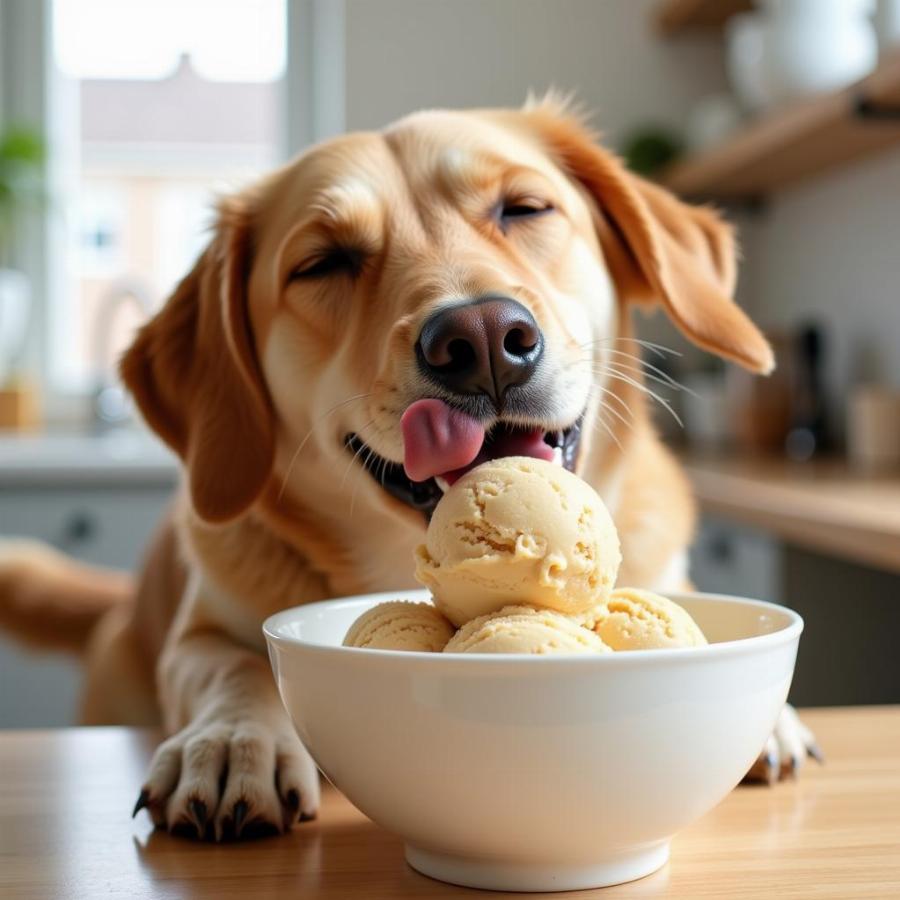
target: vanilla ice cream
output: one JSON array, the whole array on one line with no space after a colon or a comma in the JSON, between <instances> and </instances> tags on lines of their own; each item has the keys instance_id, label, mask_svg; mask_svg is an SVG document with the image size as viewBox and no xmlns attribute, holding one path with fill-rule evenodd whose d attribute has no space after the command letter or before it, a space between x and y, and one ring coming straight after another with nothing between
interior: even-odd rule
<instances>
[{"instance_id":1,"label":"vanilla ice cream","mask_svg":"<svg viewBox=\"0 0 900 900\"><path fill-rule=\"evenodd\" d=\"M405 601L392 601L379 604L358 617L348 631L343 646L374 649L440 652L454 633L454 628L441 613L430 604Z\"/></svg>"},{"instance_id":2,"label":"vanilla ice cream","mask_svg":"<svg viewBox=\"0 0 900 900\"><path fill-rule=\"evenodd\" d=\"M705 636L689 614L680 606L667 598L649 591L632 588L619 588L611 592L608 598L580 620L615 651L698 646L708 644Z\"/></svg>"},{"instance_id":3,"label":"vanilla ice cream","mask_svg":"<svg viewBox=\"0 0 900 900\"><path fill-rule=\"evenodd\" d=\"M444 648L445 653L519 653L536 655L602 653L612 651L596 634L573 619L554 611L520 606L509 606L495 612L476 618L461 627Z\"/></svg>"},{"instance_id":4,"label":"vanilla ice cream","mask_svg":"<svg viewBox=\"0 0 900 900\"><path fill-rule=\"evenodd\" d=\"M621 558L617 531L601 499L589 485L557 464L528 457L505 457L485 463L466 473L450 488L438 504L427 531L425 544L416 550L416 577L431 591L437 608L457 626L511 604L526 604L572 615L585 613L605 600L614 584Z\"/></svg>"}]
</instances>

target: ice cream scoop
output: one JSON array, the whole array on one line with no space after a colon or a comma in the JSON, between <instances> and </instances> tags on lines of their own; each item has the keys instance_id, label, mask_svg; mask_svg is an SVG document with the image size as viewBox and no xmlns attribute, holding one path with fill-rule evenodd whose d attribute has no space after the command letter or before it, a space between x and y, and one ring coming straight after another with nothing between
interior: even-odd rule
<instances>
[{"instance_id":1,"label":"ice cream scoop","mask_svg":"<svg viewBox=\"0 0 900 900\"><path fill-rule=\"evenodd\" d=\"M552 654L578 654L611 652L610 648L593 632L571 618L550 610L518 606L509 606L495 612L476 618L464 625L444 647L445 653L514 653L543 655Z\"/></svg>"},{"instance_id":2,"label":"ice cream scoop","mask_svg":"<svg viewBox=\"0 0 900 900\"><path fill-rule=\"evenodd\" d=\"M519 604L551 609L570 615L585 613L606 599L615 581L621 558L617 531L600 497L589 485L557 464L529 457L502 457L485 463L465 473L445 494L436 507L426 534L426 542L416 550L416 577L431 591L437 608L456 626L511 604Z\"/></svg>"},{"instance_id":3,"label":"ice cream scoop","mask_svg":"<svg viewBox=\"0 0 900 900\"><path fill-rule=\"evenodd\" d=\"M582 622L615 651L698 646L708 644L705 636L689 614L680 606L667 598L649 591L632 588L616 588L611 595L582 618Z\"/></svg>"},{"instance_id":4,"label":"ice cream scoop","mask_svg":"<svg viewBox=\"0 0 900 900\"><path fill-rule=\"evenodd\" d=\"M390 601L373 607L355 620L345 637L343 646L374 649L438 652L442 650L455 631L452 626L431 604L405 601Z\"/></svg>"}]
</instances>

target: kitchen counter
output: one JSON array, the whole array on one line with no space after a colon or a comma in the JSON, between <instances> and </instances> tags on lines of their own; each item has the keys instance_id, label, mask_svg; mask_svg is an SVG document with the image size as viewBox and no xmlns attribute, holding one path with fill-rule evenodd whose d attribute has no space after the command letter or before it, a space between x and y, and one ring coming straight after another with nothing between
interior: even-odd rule
<instances>
[{"instance_id":1,"label":"kitchen counter","mask_svg":"<svg viewBox=\"0 0 900 900\"><path fill-rule=\"evenodd\" d=\"M0 489L6 486L22 487L83 486L93 485L170 486L176 483L178 469L176 457L160 442L146 431L135 428L113 430L98 434L49 432L30 436L0 431Z\"/></svg>"},{"instance_id":2,"label":"kitchen counter","mask_svg":"<svg viewBox=\"0 0 900 900\"><path fill-rule=\"evenodd\" d=\"M682 460L704 511L771 532L785 541L808 549L894 572L900 572L900 473L869 475L853 471L842 461L795 463L773 458L710 457L686 455Z\"/></svg>"},{"instance_id":3,"label":"kitchen counter","mask_svg":"<svg viewBox=\"0 0 900 900\"><path fill-rule=\"evenodd\" d=\"M438 883L414 872L403 861L401 841L371 823L332 788L326 788L319 820L296 827L288 836L230 845L196 843L153 830L144 812L134 822L129 814L156 736L148 732L121 728L0 733L0 896L12 898L84 897L163 898L296 897L311 900L363 896L371 900L400 897L498 897ZM900 707L806 710L803 717L816 732L828 759L824 766L809 765L799 780L771 787L742 786L674 840L671 862L660 871L629 885L568 895L579 898L658 897L674 898L769 897L898 897L900 888Z\"/></svg>"}]
</instances>

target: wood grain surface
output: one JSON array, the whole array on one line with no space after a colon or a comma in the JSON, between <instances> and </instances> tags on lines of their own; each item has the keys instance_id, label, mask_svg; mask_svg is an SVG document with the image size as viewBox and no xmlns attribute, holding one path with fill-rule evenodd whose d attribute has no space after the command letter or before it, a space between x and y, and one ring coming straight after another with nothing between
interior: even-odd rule
<instances>
[{"instance_id":1,"label":"wood grain surface","mask_svg":"<svg viewBox=\"0 0 900 900\"><path fill-rule=\"evenodd\" d=\"M477 897L479 893L429 880L405 866L400 841L368 821L334 790L327 788L319 820L299 826L289 836L231 845L200 844L154 831L142 812L134 822L129 816L154 738L153 734L125 729L107 728L0 733L0 898L65 898L218 898L364 898ZM659 872L629 885L562 896L589 897L744 898L835 898L900 897L900 707L808 710L803 717L816 731L828 760L823 767L809 766L798 781L772 787L738 787L716 809L675 838L671 862Z\"/></svg>"}]
</instances>

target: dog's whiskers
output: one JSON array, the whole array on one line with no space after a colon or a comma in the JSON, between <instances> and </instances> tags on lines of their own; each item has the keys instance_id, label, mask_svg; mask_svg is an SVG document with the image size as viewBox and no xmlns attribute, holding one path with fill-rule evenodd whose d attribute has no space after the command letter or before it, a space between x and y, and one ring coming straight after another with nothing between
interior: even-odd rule
<instances>
[{"instance_id":1,"label":"dog's whiskers","mask_svg":"<svg viewBox=\"0 0 900 900\"><path fill-rule=\"evenodd\" d=\"M683 386L678 382L663 373L662 377L646 371L642 367L632 366L614 360L594 368L595 374L601 375L605 372L610 371L625 373L634 373L635 376L639 376L665 387L678 392L683 391L693 393L690 389Z\"/></svg>"},{"instance_id":2,"label":"dog's whiskers","mask_svg":"<svg viewBox=\"0 0 900 900\"><path fill-rule=\"evenodd\" d=\"M648 362L641 357L624 351L616 350L607 350L606 352L621 356L631 360L636 363L639 370L648 377L677 391L683 391L696 396L692 390L672 377L669 373ZM623 365L623 363L617 363Z\"/></svg>"},{"instance_id":3,"label":"dog's whiskers","mask_svg":"<svg viewBox=\"0 0 900 900\"><path fill-rule=\"evenodd\" d=\"M580 365L588 364L595 369L599 365L615 364L639 373L651 380L677 391L685 391L692 394L690 389L676 380L669 373L638 355L613 348L607 347L602 349L601 354L614 355L623 359L605 362L600 359L596 359L593 354L588 354L572 361L563 367L562 372ZM648 349L663 355L661 351L665 350L675 355L681 355L676 351L646 342L639 343L648 345ZM602 341L594 341L579 346L583 349L602 343ZM635 362L636 367L630 367L625 364L624 360Z\"/></svg>"},{"instance_id":4,"label":"dog's whiskers","mask_svg":"<svg viewBox=\"0 0 900 900\"><path fill-rule=\"evenodd\" d=\"M621 442L608 422L603 417L603 412L612 411L610 407L608 407L601 403L598 407L598 412L596 424L602 425L604 429L612 440L615 442L620 451L623 450Z\"/></svg>"},{"instance_id":5,"label":"dog's whiskers","mask_svg":"<svg viewBox=\"0 0 900 900\"><path fill-rule=\"evenodd\" d=\"M628 428L633 428L634 424L634 417L632 411L625 401L608 388L595 384L594 387L598 389L601 393L610 395L622 405L631 418L627 418L621 412L610 405L602 398L599 399L599 404L598 409L612 414Z\"/></svg>"},{"instance_id":6,"label":"dog's whiskers","mask_svg":"<svg viewBox=\"0 0 900 900\"><path fill-rule=\"evenodd\" d=\"M632 337L607 337L584 343L579 345L579 349L586 349L597 345L611 343L634 343L657 354L658 356L663 357L667 354L678 357L682 356L681 352L667 346L646 340Z\"/></svg>"},{"instance_id":7,"label":"dog's whiskers","mask_svg":"<svg viewBox=\"0 0 900 900\"><path fill-rule=\"evenodd\" d=\"M607 368L603 371L595 372L595 376L599 377L603 376L613 380L617 380L630 385L653 399L666 409L679 425L683 428L683 422L677 413L665 399L655 392L639 381L621 371L613 369Z\"/></svg>"},{"instance_id":8,"label":"dog's whiskers","mask_svg":"<svg viewBox=\"0 0 900 900\"><path fill-rule=\"evenodd\" d=\"M609 396L618 403L629 417L632 422L634 418L634 414L626 400L613 390L602 386L597 383L596 379L594 379L593 386ZM605 406L605 401L601 401Z\"/></svg>"},{"instance_id":9,"label":"dog's whiskers","mask_svg":"<svg viewBox=\"0 0 900 900\"><path fill-rule=\"evenodd\" d=\"M344 399L333 406L313 422L309 430L299 444L297 448L292 455L281 485L278 495L278 502L282 499L285 490L292 470L302 451L316 428L320 426L324 421L328 417L338 410L351 403L364 400L371 396L371 392L367 392Z\"/></svg>"},{"instance_id":10,"label":"dog's whiskers","mask_svg":"<svg viewBox=\"0 0 900 900\"><path fill-rule=\"evenodd\" d=\"M340 482L338 490L342 491L352 467L363 450L368 450L367 446L362 442L359 447L354 453L346 466ZM360 434L367 428L374 424L374 418L373 418L359 429L357 433Z\"/></svg>"},{"instance_id":11,"label":"dog's whiskers","mask_svg":"<svg viewBox=\"0 0 900 900\"><path fill-rule=\"evenodd\" d=\"M592 354L575 360L564 368L568 369L580 364L590 363L596 373L598 366L618 366L626 370L637 373L649 379L674 390L692 393L691 389L679 382L667 372L636 354L611 348L606 348L601 352L624 358L605 361L595 359ZM624 360L634 362L635 366L628 366ZM601 342L592 342L581 346L586 347ZM674 354L678 351L670 351Z\"/></svg>"},{"instance_id":12,"label":"dog's whiskers","mask_svg":"<svg viewBox=\"0 0 900 900\"><path fill-rule=\"evenodd\" d=\"M355 507L355 500L361 479L357 481L351 494L349 513L349 518L353 518ZM366 456L362 465L367 469L369 468L374 452L371 448L366 447ZM354 453L354 460L356 456Z\"/></svg>"}]
</instances>

